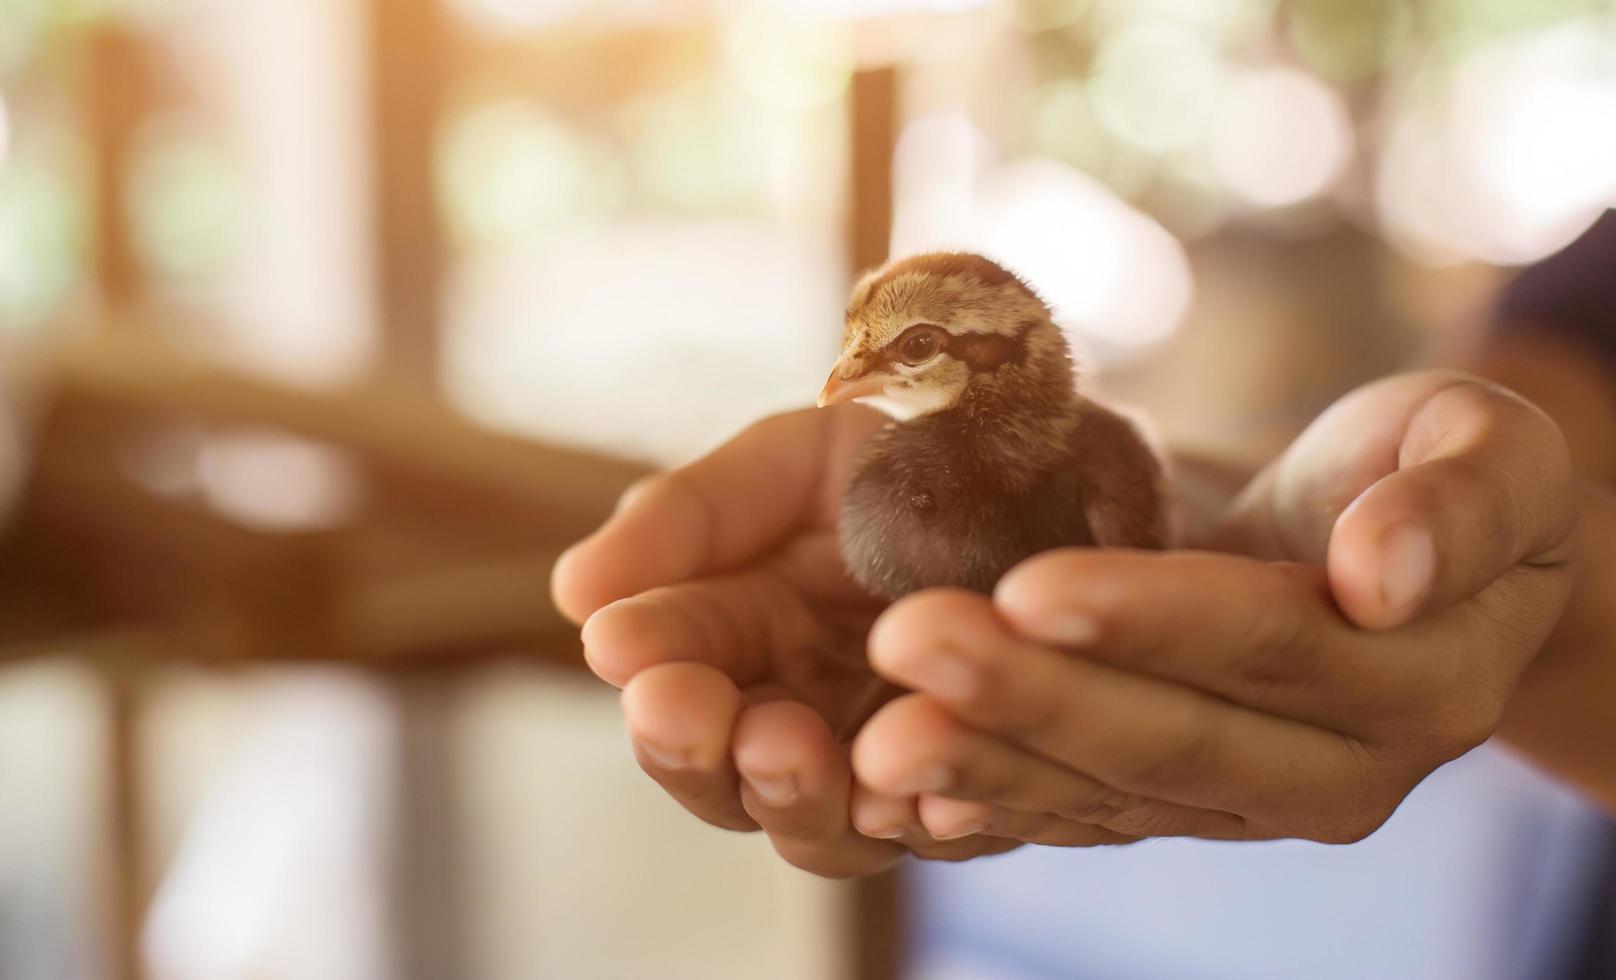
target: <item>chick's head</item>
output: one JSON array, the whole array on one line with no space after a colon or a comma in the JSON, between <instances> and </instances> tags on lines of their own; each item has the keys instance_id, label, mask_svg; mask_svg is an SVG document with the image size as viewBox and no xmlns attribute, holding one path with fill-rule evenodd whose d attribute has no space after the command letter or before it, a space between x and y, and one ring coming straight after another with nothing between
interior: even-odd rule
<instances>
[{"instance_id":1,"label":"chick's head","mask_svg":"<svg viewBox=\"0 0 1616 980\"><path fill-rule=\"evenodd\" d=\"M987 258L967 253L935 253L900 259L864 277L854 289L847 312L843 351L818 398L821 407L854 400L878 409L902 422L991 397L997 403L1063 404L1072 396L1072 368L1067 344L1047 305L1015 275Z\"/></svg>"}]
</instances>

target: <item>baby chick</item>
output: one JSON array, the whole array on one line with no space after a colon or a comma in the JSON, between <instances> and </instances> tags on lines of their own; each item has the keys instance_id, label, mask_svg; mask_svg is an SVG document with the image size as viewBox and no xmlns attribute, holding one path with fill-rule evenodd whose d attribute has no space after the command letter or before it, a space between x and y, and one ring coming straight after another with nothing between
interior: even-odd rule
<instances>
[{"instance_id":1,"label":"baby chick","mask_svg":"<svg viewBox=\"0 0 1616 980\"><path fill-rule=\"evenodd\" d=\"M987 593L1010 567L1039 552L1073 544L1161 549L1168 541L1162 465L1130 422L1077 392L1069 347L1048 306L1017 276L982 256L941 252L900 259L864 277L854 289L847 312L843 351L818 398L821 407L854 400L882 410L894 420L867 442L853 465L838 525L842 557L854 578L871 593L889 600L928 587L957 586Z\"/></svg>"}]
</instances>

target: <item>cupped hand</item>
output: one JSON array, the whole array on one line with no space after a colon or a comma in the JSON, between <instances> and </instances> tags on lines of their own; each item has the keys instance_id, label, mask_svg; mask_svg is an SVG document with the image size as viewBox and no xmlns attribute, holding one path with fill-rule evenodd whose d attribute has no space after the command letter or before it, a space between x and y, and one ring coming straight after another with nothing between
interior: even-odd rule
<instances>
[{"instance_id":1,"label":"cupped hand","mask_svg":"<svg viewBox=\"0 0 1616 980\"><path fill-rule=\"evenodd\" d=\"M619 688L635 754L645 771L689 811L713 825L738 830L763 829L787 861L825 876L845 876L881 870L911 850L929 858L957 859L1011 849L1017 841L985 838L941 843L924 832L912 797L887 797L854 787L847 748L834 735L867 706L873 677L865 656L865 636L882 606L848 580L838 554L834 527L847 466L858 445L882 424L880 416L859 407L797 412L762 421L707 457L631 488L608 523L557 562L552 589L559 609L582 625L586 658L596 674ZM1096 840L1110 836L1090 827Z\"/></svg>"},{"instance_id":2,"label":"cupped hand","mask_svg":"<svg viewBox=\"0 0 1616 980\"><path fill-rule=\"evenodd\" d=\"M883 676L914 691L884 707L859 734L853 755L856 778L887 797L917 796L922 825L935 837L980 833L1055 844L1075 821L1127 836L1185 835L1224 839L1297 837L1329 842L1356 841L1379 827L1420 779L1488 737L1532 658L1555 624L1571 587L1575 539L1575 481L1560 432L1540 411L1500 388L1459 375L1417 372L1365 386L1329 409L1241 495L1211 543L1227 553L1064 550L1036 557L1009 573L992 598L941 590L908 597L883 614L870 636L870 660Z\"/></svg>"}]
</instances>

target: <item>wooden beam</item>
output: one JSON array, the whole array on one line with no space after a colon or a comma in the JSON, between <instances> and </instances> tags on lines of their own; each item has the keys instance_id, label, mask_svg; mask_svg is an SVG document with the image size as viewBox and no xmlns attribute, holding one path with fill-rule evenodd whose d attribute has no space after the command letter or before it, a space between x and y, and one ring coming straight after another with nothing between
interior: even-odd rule
<instances>
[{"instance_id":1,"label":"wooden beam","mask_svg":"<svg viewBox=\"0 0 1616 980\"><path fill-rule=\"evenodd\" d=\"M381 466L478 486L494 497L507 497L530 513L547 514L558 530L586 530L607 515L621 490L648 471L647 467L589 452L550 446L478 426L409 385L373 384L341 390L306 391L246 375L150 345L94 343L63 351L53 366L53 394L58 403L76 402L112 413L107 418L123 418L135 412L154 411L181 417L190 414L212 421L270 425L339 446Z\"/></svg>"}]
</instances>

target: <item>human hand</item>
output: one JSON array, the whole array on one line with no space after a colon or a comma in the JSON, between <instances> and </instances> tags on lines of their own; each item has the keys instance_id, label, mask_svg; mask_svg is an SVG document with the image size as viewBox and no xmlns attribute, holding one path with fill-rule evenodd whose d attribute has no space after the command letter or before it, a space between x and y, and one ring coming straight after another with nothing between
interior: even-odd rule
<instances>
[{"instance_id":1,"label":"human hand","mask_svg":"<svg viewBox=\"0 0 1616 980\"><path fill-rule=\"evenodd\" d=\"M883 422L870 410L849 407L793 413L762 421L702 460L632 488L606 525L559 560L553 579L554 598L562 612L582 623L586 658L597 675L623 689L622 701L636 756L644 770L692 813L713 825L738 830L763 829L787 861L819 874L842 876L879 871L911 851L930 858L957 859L1012 849L1018 842L1002 839L938 842L921 827L913 798L888 798L853 787L847 749L832 735L858 712L873 680L864 654L866 633L883 605L862 592L846 577L833 531L847 466L858 445ZM1080 831L1098 842L1115 836L1091 826Z\"/></svg>"},{"instance_id":2,"label":"human hand","mask_svg":"<svg viewBox=\"0 0 1616 980\"><path fill-rule=\"evenodd\" d=\"M1356 841L1379 827L1411 789L1433 769L1480 743L1493 731L1517 682L1557 620L1572 582L1575 483L1560 434L1538 410L1501 389L1456 375L1419 372L1359 388L1325 413L1241 495L1214 542L1239 553L1064 550L1036 557L1006 575L992 599L944 590L910 596L885 612L869 637L871 662L884 677L915 691L886 706L861 732L854 745L854 771L861 782L892 798L917 793L921 822L934 837L983 832L1027 841L1075 819L1123 834Z\"/></svg>"}]
</instances>

